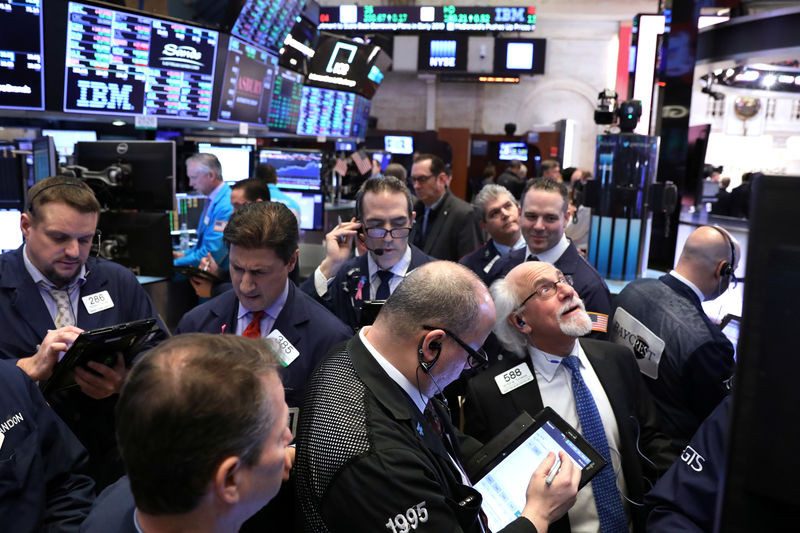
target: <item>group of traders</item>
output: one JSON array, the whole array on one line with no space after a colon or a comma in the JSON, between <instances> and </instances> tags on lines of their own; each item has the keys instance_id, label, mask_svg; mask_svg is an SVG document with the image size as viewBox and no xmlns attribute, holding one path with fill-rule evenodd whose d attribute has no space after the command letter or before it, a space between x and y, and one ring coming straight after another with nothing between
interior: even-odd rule
<instances>
[{"instance_id":1,"label":"group of traders","mask_svg":"<svg viewBox=\"0 0 800 533\"><path fill-rule=\"evenodd\" d=\"M227 286L183 316L172 337L134 275L124 267L90 255L101 208L90 188L77 179L52 177L33 185L21 223L24 246L0 255L0 318L6 327L0 346L0 524L7 531L161 532L172 531L387 531L488 532L480 498L462 464L524 410L534 416L547 405L578 430L609 464L578 492L581 471L562 451L518 474L529 480L518 517L503 532L585 531L710 531L722 458L726 403L734 372L733 347L700 307L726 290L740 256L739 244L721 227L700 227L690 236L674 270L658 279L633 281L613 301L604 280L563 233L569 220L567 186L547 177L529 181L517 198L501 185L485 185L471 206L450 193L444 162L435 155L418 155L409 174L416 200L404 181L387 175L363 182L354 216L326 234L326 256L310 277L298 285L290 278L297 265L299 232L296 213L249 180L230 189L214 156L200 154L187 160L190 184L207 197L195 246L174 262L228 272ZM157 333L134 362L120 355L74 369L75 386L43 396L36 384L46 384L61 356L83 331L154 317ZM371 302L383 303L372 325L362 325Z\"/></svg>"}]
</instances>

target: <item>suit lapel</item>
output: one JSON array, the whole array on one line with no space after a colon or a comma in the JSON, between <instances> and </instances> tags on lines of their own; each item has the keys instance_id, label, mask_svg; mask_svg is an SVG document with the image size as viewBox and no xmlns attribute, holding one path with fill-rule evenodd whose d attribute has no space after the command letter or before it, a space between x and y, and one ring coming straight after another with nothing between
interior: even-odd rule
<instances>
[{"instance_id":1,"label":"suit lapel","mask_svg":"<svg viewBox=\"0 0 800 533\"><path fill-rule=\"evenodd\" d=\"M86 276L86 282L79 292L77 323L81 328L88 331L105 326L112 325L102 320L105 312L112 312L111 309L90 314L83 302L83 297L91 295L107 290L108 280L104 277L93 277L92 271L95 267L97 260L90 258L86 264L87 275ZM110 298L113 303L114 307L125 306L127 303L121 300L122 294L109 294Z\"/></svg>"},{"instance_id":2,"label":"suit lapel","mask_svg":"<svg viewBox=\"0 0 800 533\"><path fill-rule=\"evenodd\" d=\"M300 332L298 326L308 321L309 314L305 309L303 302L295 297L296 286L289 280L289 290L286 301L281 311L273 324L273 330L278 330L302 355L302 337Z\"/></svg>"},{"instance_id":3,"label":"suit lapel","mask_svg":"<svg viewBox=\"0 0 800 533\"><path fill-rule=\"evenodd\" d=\"M623 407L625 403L626 393L624 386L620 378L619 370L607 356L600 342L582 338L579 341L603 388L610 403L615 416L618 421L625 420Z\"/></svg>"},{"instance_id":4,"label":"suit lapel","mask_svg":"<svg viewBox=\"0 0 800 533\"><path fill-rule=\"evenodd\" d=\"M529 415L534 416L544 408L538 385L538 379L531 363L530 356L526 356L524 361L534 377L534 380L507 393L514 405L515 413L524 409ZM504 371L517 365L521 362L515 359Z\"/></svg>"}]
</instances>

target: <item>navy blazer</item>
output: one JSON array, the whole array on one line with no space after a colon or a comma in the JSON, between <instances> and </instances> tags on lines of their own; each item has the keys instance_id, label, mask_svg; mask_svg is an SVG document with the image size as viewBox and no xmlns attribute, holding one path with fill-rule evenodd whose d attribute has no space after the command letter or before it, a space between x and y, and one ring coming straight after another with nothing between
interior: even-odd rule
<instances>
[{"instance_id":1,"label":"navy blazer","mask_svg":"<svg viewBox=\"0 0 800 533\"><path fill-rule=\"evenodd\" d=\"M493 239L491 239L479 248L461 259L459 263L465 266L471 270L483 281L488 284L488 276L491 271L493 266L500 260L502 256L495 246Z\"/></svg>"},{"instance_id":2,"label":"navy blazer","mask_svg":"<svg viewBox=\"0 0 800 533\"><path fill-rule=\"evenodd\" d=\"M423 239L422 227L424 216L424 204L418 200L415 206L416 217L414 223L413 244L419 247L425 253L437 259L446 260L457 262L462 257L480 247L483 240L483 233L480 227L472 205L455 196L448 190L440 204L434 212L430 213L429 217L433 216L433 221L429 219L427 236Z\"/></svg>"},{"instance_id":3,"label":"navy blazer","mask_svg":"<svg viewBox=\"0 0 800 533\"><path fill-rule=\"evenodd\" d=\"M286 302L273 325L273 330L278 329L301 355L289 365L279 370L286 390L286 401L289 407L300 407L307 379L319 361L323 359L331 348L340 342L349 339L354 332L322 306L289 282L289 290ZM208 333L236 333L239 302L234 291L231 290L196 307L185 314L176 328L175 333L199 332Z\"/></svg>"},{"instance_id":4,"label":"navy blazer","mask_svg":"<svg viewBox=\"0 0 800 533\"><path fill-rule=\"evenodd\" d=\"M349 259L339 270L331 283L329 283L327 292L322 298L318 295L314 283L313 275L306 279L300 287L304 292L323 304L335 315L356 331L360 326L360 317L361 307L364 299L369 299L370 291L370 284L367 254ZM436 259L427 255L411 244L411 260L407 272ZM363 278L363 283L360 295L358 289Z\"/></svg>"},{"instance_id":5,"label":"navy blazer","mask_svg":"<svg viewBox=\"0 0 800 533\"><path fill-rule=\"evenodd\" d=\"M564 274L572 276L574 289L583 301L588 312L607 315L610 324L612 307L610 293L605 281L596 270L577 249L570 240L568 247L553 265ZM507 273L526 260L527 246L513 251L497 261L487 276L486 282L488 286L497 279L504 277ZM607 333L594 331L587 336L604 340L608 338Z\"/></svg>"},{"instance_id":6,"label":"navy blazer","mask_svg":"<svg viewBox=\"0 0 800 533\"><path fill-rule=\"evenodd\" d=\"M619 427L621 465L630 499L641 505L645 493L652 485L646 485L645 477L652 483L670 467L676 456L668 437L661 432L654 406L630 350L622 346L592 339L579 339L581 345L607 395ZM486 371L472 378L468 383L464 410L465 424L464 429L467 434L485 442L500 432L523 410L534 416L544 407L536 379L505 394L500 393L494 377L519 364L521 360L513 356L506 358ZM631 505L630 509L634 532L643 532L646 514L640 506ZM568 518L563 518L551 525L549 531L555 533L570 532ZM525 361L535 377L530 357L525 357Z\"/></svg>"},{"instance_id":7,"label":"navy blazer","mask_svg":"<svg viewBox=\"0 0 800 533\"><path fill-rule=\"evenodd\" d=\"M0 320L7 333L0 337L0 358L13 360L33 355L47 332L55 326L37 286L25 268L23 260L23 247L0 255ZM121 475L121 466L116 457L116 440L114 434L114 410L116 396L100 400L91 399L75 387L47 395L49 403L89 451L90 461L90 473L101 488ZM107 290L115 306L89 315L83 302L78 303L77 326L85 331L146 318L158 318L157 312L150 299L131 271L121 265L90 256L86 263L86 283L80 288L80 298ZM159 325L164 333L168 331L159 318ZM116 467L109 467L108 461L114 463Z\"/></svg>"}]
</instances>

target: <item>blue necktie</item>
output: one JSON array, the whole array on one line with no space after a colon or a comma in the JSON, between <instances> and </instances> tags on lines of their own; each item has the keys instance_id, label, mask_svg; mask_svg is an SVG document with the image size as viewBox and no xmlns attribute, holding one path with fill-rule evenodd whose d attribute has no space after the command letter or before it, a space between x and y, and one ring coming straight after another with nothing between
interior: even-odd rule
<instances>
[{"instance_id":1,"label":"blue necktie","mask_svg":"<svg viewBox=\"0 0 800 533\"><path fill-rule=\"evenodd\" d=\"M628 533L628 527L627 520L617 486L608 443L604 430L601 418L594 400L580 373L579 360L577 356L569 356L562 359L562 364L571 370L573 393L584 438L608 461L608 465L599 472L591 481L601 529L602 533Z\"/></svg>"},{"instance_id":2,"label":"blue necktie","mask_svg":"<svg viewBox=\"0 0 800 533\"><path fill-rule=\"evenodd\" d=\"M385 270L378 270L376 275L380 278L380 283L377 289L376 294L376 300L386 300L390 295L390 291L389 282L394 275L391 271Z\"/></svg>"},{"instance_id":3,"label":"blue necktie","mask_svg":"<svg viewBox=\"0 0 800 533\"><path fill-rule=\"evenodd\" d=\"M431 208L427 207L425 207L424 211L422 227L422 232L423 242L427 237L429 216L431 211Z\"/></svg>"}]
</instances>

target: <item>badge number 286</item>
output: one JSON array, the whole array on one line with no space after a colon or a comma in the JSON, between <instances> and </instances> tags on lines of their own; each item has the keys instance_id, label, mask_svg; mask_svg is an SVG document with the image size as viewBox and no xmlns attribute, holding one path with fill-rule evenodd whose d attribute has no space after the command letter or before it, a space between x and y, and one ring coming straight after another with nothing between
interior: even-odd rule
<instances>
[{"instance_id":1,"label":"badge number 286","mask_svg":"<svg viewBox=\"0 0 800 533\"><path fill-rule=\"evenodd\" d=\"M395 533L407 533L411 529L417 529L420 523L427 522L429 516L428 511L425 507L426 502L422 501L406 510L404 514L398 514L394 517L389 519L385 525L385 527Z\"/></svg>"}]
</instances>

